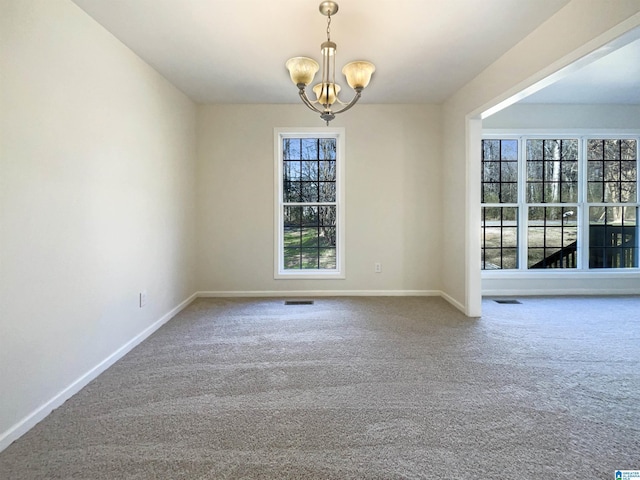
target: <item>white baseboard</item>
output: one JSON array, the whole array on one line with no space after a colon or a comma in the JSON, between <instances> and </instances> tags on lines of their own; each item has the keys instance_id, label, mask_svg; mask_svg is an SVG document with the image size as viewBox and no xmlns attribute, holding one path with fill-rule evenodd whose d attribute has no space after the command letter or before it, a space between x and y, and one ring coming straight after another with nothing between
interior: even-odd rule
<instances>
[{"instance_id":1,"label":"white baseboard","mask_svg":"<svg viewBox=\"0 0 640 480\"><path fill-rule=\"evenodd\" d=\"M198 295L194 294L181 303L114 352L52 398L4 432L0 433L0 453L28 431L71 397L78 392L121 358L142 342L178 313L191 303Z\"/></svg>"},{"instance_id":2,"label":"white baseboard","mask_svg":"<svg viewBox=\"0 0 640 480\"><path fill-rule=\"evenodd\" d=\"M442 292L435 290L324 290L310 291L305 290L303 291L201 291L197 293L198 297L220 298L227 297L256 297L254 298L269 297L283 298L290 297L334 297L357 296L441 296Z\"/></svg>"},{"instance_id":3,"label":"white baseboard","mask_svg":"<svg viewBox=\"0 0 640 480\"><path fill-rule=\"evenodd\" d=\"M498 297L529 296L604 296L627 295L638 295L640 292L637 288L617 288L613 289L595 288L566 288L562 289L554 288L548 288L544 289L511 289L507 290L503 289L483 289L482 294L483 297Z\"/></svg>"},{"instance_id":4,"label":"white baseboard","mask_svg":"<svg viewBox=\"0 0 640 480\"><path fill-rule=\"evenodd\" d=\"M365 296L439 296L445 300L458 310L467 315L465 306L444 292L439 290L333 290L329 291L325 290L319 291L201 291L197 293L197 297L208 298L241 297L254 298L264 298L268 297L273 298L300 297L332 297Z\"/></svg>"},{"instance_id":5,"label":"white baseboard","mask_svg":"<svg viewBox=\"0 0 640 480\"><path fill-rule=\"evenodd\" d=\"M468 315L465 306L459 302L449 295L444 292L440 291L439 294L440 296L453 306L466 315Z\"/></svg>"}]
</instances>

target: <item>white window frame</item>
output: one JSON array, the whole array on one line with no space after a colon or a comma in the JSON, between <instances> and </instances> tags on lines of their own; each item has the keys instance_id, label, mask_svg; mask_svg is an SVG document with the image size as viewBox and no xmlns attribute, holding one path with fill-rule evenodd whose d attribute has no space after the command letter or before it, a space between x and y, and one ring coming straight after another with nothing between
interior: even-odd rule
<instances>
[{"instance_id":1,"label":"white window frame","mask_svg":"<svg viewBox=\"0 0 640 480\"><path fill-rule=\"evenodd\" d=\"M345 188L345 129L333 127L311 128L291 128L274 128L274 156L275 160L274 177L274 189L275 193L274 212L274 279L345 279ZM336 138L336 226L337 230L336 241L336 269L294 269L284 270L284 221L283 214L284 210L283 191L283 141L287 138Z\"/></svg>"},{"instance_id":2,"label":"white window frame","mask_svg":"<svg viewBox=\"0 0 640 480\"><path fill-rule=\"evenodd\" d=\"M564 129L560 130L546 129L484 129L482 139L495 139L518 140L518 166L519 184L517 204L481 204L481 207L489 206L518 207L518 220L519 242L518 247L519 269L481 270L481 277L489 279L543 279L563 277L580 278L623 278L630 277L637 278L640 272L640 267L624 268L589 268L588 262L589 254L586 240L589 216L588 207L599 204L587 202L585 185L586 167L583 157L587 140L595 138L610 139L633 139L637 140L638 167L637 188L638 196L635 203L619 204L602 204L608 206L623 205L640 207L640 131L633 129ZM578 174L579 190L577 205L580 218L578 225L578 260L576 269L550 269L532 270L527 268L526 264L528 243L526 227L528 220L526 207L533 205L526 203L526 179L526 156L524 151L526 139L571 139L578 139L580 161ZM544 206L556 206L556 204L540 204ZM635 241L640 242L640 234ZM562 205L574 205L571 203Z\"/></svg>"}]
</instances>

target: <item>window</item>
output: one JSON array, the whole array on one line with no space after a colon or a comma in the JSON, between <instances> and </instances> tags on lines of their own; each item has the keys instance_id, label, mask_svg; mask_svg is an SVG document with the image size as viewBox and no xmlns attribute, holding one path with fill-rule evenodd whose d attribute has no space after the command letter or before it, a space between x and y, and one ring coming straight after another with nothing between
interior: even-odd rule
<instances>
[{"instance_id":1,"label":"window","mask_svg":"<svg viewBox=\"0 0 640 480\"><path fill-rule=\"evenodd\" d=\"M638 267L638 246L637 223L638 197L637 193L638 139L588 139L587 144L587 200L589 204L589 268L617 268Z\"/></svg>"},{"instance_id":2,"label":"window","mask_svg":"<svg viewBox=\"0 0 640 480\"><path fill-rule=\"evenodd\" d=\"M344 167L343 129L314 129L296 130L276 130L276 180L277 184L275 278L344 278L344 259L343 248L344 228L343 193L342 182Z\"/></svg>"},{"instance_id":3,"label":"window","mask_svg":"<svg viewBox=\"0 0 640 480\"><path fill-rule=\"evenodd\" d=\"M637 217L639 204L638 193L638 136L625 138L597 136L564 137L528 136L510 137L506 135L499 138L485 138L482 142L482 270L513 270L556 269L584 270L610 268L638 268L638 232Z\"/></svg>"},{"instance_id":4,"label":"window","mask_svg":"<svg viewBox=\"0 0 640 480\"><path fill-rule=\"evenodd\" d=\"M482 147L482 248L482 269L513 269L518 267L518 170L518 141L510 139L496 139L494 140L483 140Z\"/></svg>"}]
</instances>

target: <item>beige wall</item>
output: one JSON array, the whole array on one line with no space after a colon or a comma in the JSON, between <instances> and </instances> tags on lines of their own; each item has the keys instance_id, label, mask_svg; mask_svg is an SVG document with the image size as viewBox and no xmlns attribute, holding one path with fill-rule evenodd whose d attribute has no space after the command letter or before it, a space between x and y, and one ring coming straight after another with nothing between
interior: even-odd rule
<instances>
[{"instance_id":1,"label":"beige wall","mask_svg":"<svg viewBox=\"0 0 640 480\"><path fill-rule=\"evenodd\" d=\"M0 448L28 416L49 413L37 410L192 294L196 288L193 266L195 179L195 105L77 7L67 0L1 0L0 164ZM138 308L138 293L145 288L148 293L148 306Z\"/></svg>"},{"instance_id":2,"label":"beige wall","mask_svg":"<svg viewBox=\"0 0 640 480\"><path fill-rule=\"evenodd\" d=\"M595 1L591 0L573 0L443 104L443 161L446 167L443 171L444 188L442 199L445 219L465 213L464 226L456 224L444 229L443 256L450 260L442 275L443 293L465 306L467 314L475 316L481 314L480 243L480 197L479 193L480 173L480 149L475 147L482 127L480 120L468 120L480 117L480 113L520 92L640 24L640 0ZM466 144L471 137L472 145ZM465 171L465 176L456 173ZM458 252L467 252L463 257Z\"/></svg>"},{"instance_id":3,"label":"beige wall","mask_svg":"<svg viewBox=\"0 0 640 480\"><path fill-rule=\"evenodd\" d=\"M200 290L214 292L321 291L436 291L440 289L441 187L440 111L437 106L381 105L361 105L333 121L331 125L346 128L346 280L274 280L274 127L324 127L321 119L300 104L290 105L217 105L200 107L198 119L198 282ZM382 262L382 273L374 274L374 262Z\"/></svg>"}]
</instances>

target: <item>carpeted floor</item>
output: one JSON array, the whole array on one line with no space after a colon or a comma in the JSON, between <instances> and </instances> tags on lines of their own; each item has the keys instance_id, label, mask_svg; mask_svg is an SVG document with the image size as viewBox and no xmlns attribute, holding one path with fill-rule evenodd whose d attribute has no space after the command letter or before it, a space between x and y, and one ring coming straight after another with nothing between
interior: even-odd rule
<instances>
[{"instance_id":1,"label":"carpeted floor","mask_svg":"<svg viewBox=\"0 0 640 480\"><path fill-rule=\"evenodd\" d=\"M640 469L640 297L584 298L523 298L520 305L501 305L487 298L482 319L468 319L439 298L319 298L310 306L285 306L277 299L199 299L0 455L0 478L5 479L398 479L613 479L615 469Z\"/></svg>"}]
</instances>

